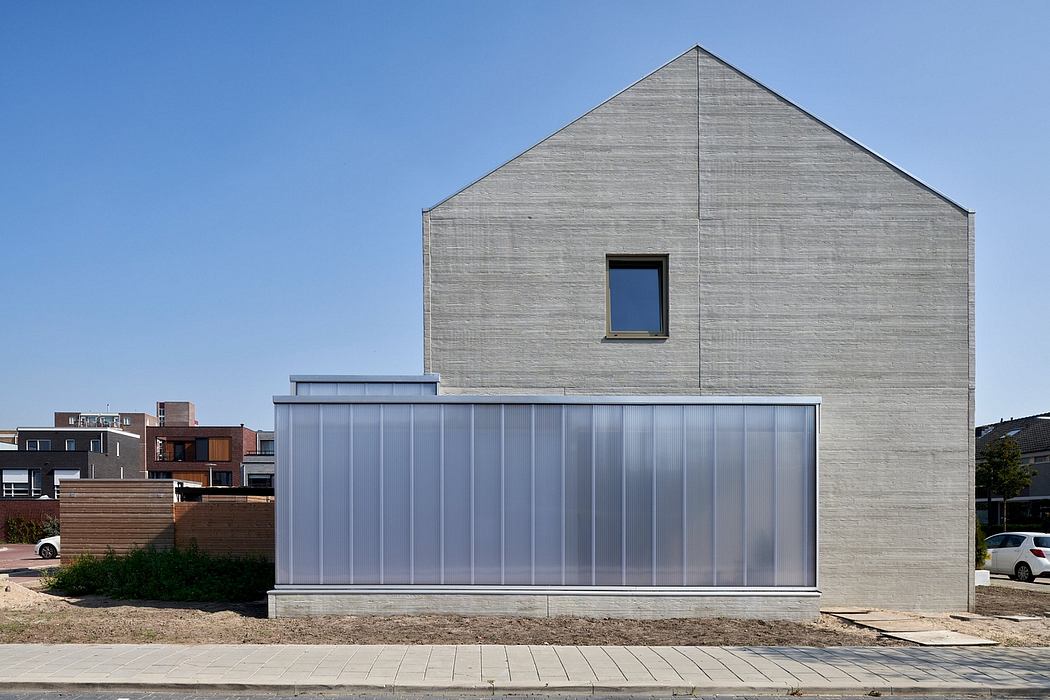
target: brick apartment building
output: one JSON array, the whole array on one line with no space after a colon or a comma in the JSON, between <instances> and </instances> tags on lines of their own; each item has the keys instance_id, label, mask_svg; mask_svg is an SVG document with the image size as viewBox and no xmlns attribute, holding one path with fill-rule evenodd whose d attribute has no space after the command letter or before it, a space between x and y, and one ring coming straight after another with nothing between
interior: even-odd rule
<instances>
[{"instance_id":1,"label":"brick apartment building","mask_svg":"<svg viewBox=\"0 0 1050 700\"><path fill-rule=\"evenodd\" d=\"M158 422L157 424L161 426L197 426L198 422L196 418L195 406L192 402L184 401L167 401L163 402L157 402L156 406Z\"/></svg>"},{"instance_id":2,"label":"brick apartment building","mask_svg":"<svg viewBox=\"0 0 1050 700\"><path fill-rule=\"evenodd\" d=\"M161 479L172 479L199 483L203 486L242 486L241 467L245 454L255 452L257 448L256 432L242 425L238 426L191 426L168 425L147 428L148 455L147 460L148 478Z\"/></svg>"}]
</instances>

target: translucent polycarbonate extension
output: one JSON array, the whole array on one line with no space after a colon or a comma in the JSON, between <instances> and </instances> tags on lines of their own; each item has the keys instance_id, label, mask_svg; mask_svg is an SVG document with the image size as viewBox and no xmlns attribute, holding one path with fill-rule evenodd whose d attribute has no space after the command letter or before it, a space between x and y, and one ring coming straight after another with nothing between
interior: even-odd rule
<instances>
[{"instance_id":1,"label":"translucent polycarbonate extension","mask_svg":"<svg viewBox=\"0 0 1050 700\"><path fill-rule=\"evenodd\" d=\"M627 403L471 402L459 401L277 403L277 585L686 587L813 587L816 583L816 405Z\"/></svg>"}]
</instances>

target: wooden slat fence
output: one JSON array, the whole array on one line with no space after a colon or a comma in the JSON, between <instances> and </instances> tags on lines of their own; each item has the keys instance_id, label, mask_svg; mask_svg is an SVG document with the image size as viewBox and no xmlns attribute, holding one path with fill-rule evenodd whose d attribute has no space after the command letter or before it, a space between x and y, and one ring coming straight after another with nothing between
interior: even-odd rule
<instances>
[{"instance_id":1,"label":"wooden slat fence","mask_svg":"<svg viewBox=\"0 0 1050 700\"><path fill-rule=\"evenodd\" d=\"M117 553L125 553L131 549L152 546L158 549L187 548L195 542L198 548L209 553L263 556L272 560L274 555L274 504L271 498L214 496L203 502L175 502L175 480L83 480L64 482L61 499L61 552L64 560L82 554L104 554L110 547Z\"/></svg>"},{"instance_id":2,"label":"wooden slat fence","mask_svg":"<svg viewBox=\"0 0 1050 700\"><path fill-rule=\"evenodd\" d=\"M175 528L173 518L174 482L170 480L116 480L82 479L63 483L60 504L61 536L61 554L64 560L82 554L103 555L109 547L119 554L138 547L171 548L175 542Z\"/></svg>"}]
</instances>

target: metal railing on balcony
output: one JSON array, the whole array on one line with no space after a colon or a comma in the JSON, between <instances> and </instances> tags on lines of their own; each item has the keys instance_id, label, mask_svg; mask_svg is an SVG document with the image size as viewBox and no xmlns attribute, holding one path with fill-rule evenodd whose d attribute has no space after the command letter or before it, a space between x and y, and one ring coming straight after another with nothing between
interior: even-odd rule
<instances>
[{"instance_id":1,"label":"metal railing on balcony","mask_svg":"<svg viewBox=\"0 0 1050 700\"><path fill-rule=\"evenodd\" d=\"M193 456L188 456L182 455L178 456L174 455L168 455L161 453L155 455L155 461L160 462L192 462L203 461L195 459Z\"/></svg>"}]
</instances>

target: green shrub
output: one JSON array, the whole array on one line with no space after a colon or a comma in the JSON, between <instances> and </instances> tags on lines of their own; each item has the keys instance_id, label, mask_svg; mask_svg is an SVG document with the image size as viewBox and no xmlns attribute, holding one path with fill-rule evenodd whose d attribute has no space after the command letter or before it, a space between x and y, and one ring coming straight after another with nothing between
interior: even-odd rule
<instances>
[{"instance_id":1,"label":"green shrub","mask_svg":"<svg viewBox=\"0 0 1050 700\"><path fill-rule=\"evenodd\" d=\"M6 519L4 528L6 535L5 540L10 543L27 543L34 544L41 539L46 537L43 523L25 518L20 516L11 516Z\"/></svg>"},{"instance_id":2,"label":"green shrub","mask_svg":"<svg viewBox=\"0 0 1050 700\"><path fill-rule=\"evenodd\" d=\"M985 541L985 535L980 520L975 518L976 525L975 532L975 568L980 569L983 565L988 555L988 550Z\"/></svg>"},{"instance_id":3,"label":"green shrub","mask_svg":"<svg viewBox=\"0 0 1050 700\"><path fill-rule=\"evenodd\" d=\"M242 557L227 555L211 555L193 547L183 550L137 549L123 555L116 554L111 550L101 557L86 555L78 557L44 577L45 587L74 595L96 594L118 599L184 601L245 601L260 599L274 584L274 568L272 563L261 557Z\"/></svg>"},{"instance_id":4,"label":"green shrub","mask_svg":"<svg viewBox=\"0 0 1050 700\"><path fill-rule=\"evenodd\" d=\"M42 524L43 537L51 537L60 535L60 520L54 516L46 515Z\"/></svg>"}]
</instances>

